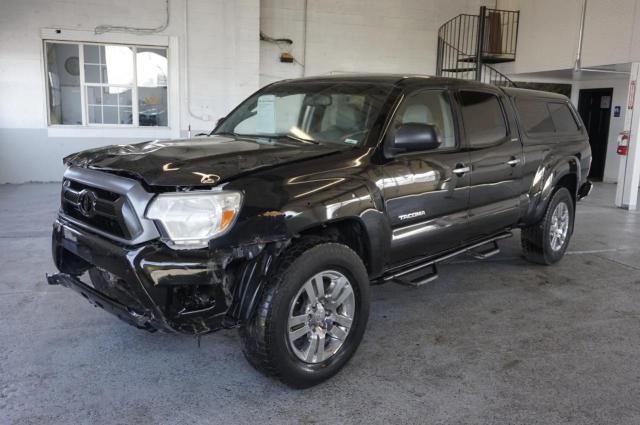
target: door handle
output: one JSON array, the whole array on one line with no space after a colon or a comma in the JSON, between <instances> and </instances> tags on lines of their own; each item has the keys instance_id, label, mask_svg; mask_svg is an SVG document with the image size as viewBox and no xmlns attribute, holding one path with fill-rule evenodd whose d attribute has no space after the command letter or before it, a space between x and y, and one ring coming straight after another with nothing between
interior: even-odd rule
<instances>
[{"instance_id":1,"label":"door handle","mask_svg":"<svg viewBox=\"0 0 640 425\"><path fill-rule=\"evenodd\" d=\"M520 163L520 159L519 158L511 157L513 158L508 161L505 163L512 167L513 167Z\"/></svg>"},{"instance_id":2,"label":"door handle","mask_svg":"<svg viewBox=\"0 0 640 425\"><path fill-rule=\"evenodd\" d=\"M456 164L456 168L454 168L452 172L459 177L461 177L465 174L469 172L470 172L470 167L466 166L463 164Z\"/></svg>"}]
</instances>

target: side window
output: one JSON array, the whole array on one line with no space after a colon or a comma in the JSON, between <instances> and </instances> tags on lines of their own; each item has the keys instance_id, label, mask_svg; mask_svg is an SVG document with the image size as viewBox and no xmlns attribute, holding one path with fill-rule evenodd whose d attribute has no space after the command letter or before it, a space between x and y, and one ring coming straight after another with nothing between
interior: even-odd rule
<instances>
[{"instance_id":1,"label":"side window","mask_svg":"<svg viewBox=\"0 0 640 425\"><path fill-rule=\"evenodd\" d=\"M555 131L554 122L553 122L546 102L542 100L530 99L517 99L516 102L518 113L524 127L525 131L528 135L532 135L546 133L552 133Z\"/></svg>"},{"instance_id":2,"label":"side window","mask_svg":"<svg viewBox=\"0 0 640 425\"><path fill-rule=\"evenodd\" d=\"M428 124L434 126L440 144L439 149L446 149L456 147L455 128L452 116L451 107L443 91L435 90L424 90L409 95L405 100L397 113L393 124L394 128L403 124L409 123Z\"/></svg>"},{"instance_id":3,"label":"side window","mask_svg":"<svg viewBox=\"0 0 640 425\"><path fill-rule=\"evenodd\" d=\"M574 116L566 103L548 103L548 105L555 128L558 133L576 133L579 129L578 125Z\"/></svg>"},{"instance_id":4,"label":"side window","mask_svg":"<svg viewBox=\"0 0 640 425\"><path fill-rule=\"evenodd\" d=\"M504 138L507 134L507 128L504 115L498 98L495 94L473 91L461 91L459 95L465 129L470 146L481 146L495 143Z\"/></svg>"}]
</instances>

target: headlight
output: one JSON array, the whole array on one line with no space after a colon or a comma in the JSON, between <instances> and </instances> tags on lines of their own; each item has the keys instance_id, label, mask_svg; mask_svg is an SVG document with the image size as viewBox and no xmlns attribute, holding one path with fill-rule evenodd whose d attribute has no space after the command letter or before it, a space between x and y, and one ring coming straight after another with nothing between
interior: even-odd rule
<instances>
[{"instance_id":1,"label":"headlight","mask_svg":"<svg viewBox=\"0 0 640 425\"><path fill-rule=\"evenodd\" d=\"M209 240L226 232L233 224L240 209L242 195L238 192L226 192L192 192L160 194L152 201L147 210L146 217L157 221L162 227L163 233L176 248L202 248L207 246Z\"/></svg>"}]
</instances>

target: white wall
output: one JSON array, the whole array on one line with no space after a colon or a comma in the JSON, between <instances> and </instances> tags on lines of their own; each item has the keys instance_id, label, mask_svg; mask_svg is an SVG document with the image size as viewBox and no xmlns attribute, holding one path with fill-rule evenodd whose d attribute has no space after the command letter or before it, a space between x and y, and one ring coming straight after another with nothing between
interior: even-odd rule
<instances>
[{"instance_id":1,"label":"white wall","mask_svg":"<svg viewBox=\"0 0 640 425\"><path fill-rule=\"evenodd\" d=\"M439 26L449 19L461 13L477 13L482 4L494 6L496 1L466 0L451 0L444 2L440 0L308 0L307 52L306 75L315 75L336 72L380 72L433 74L435 70L437 33ZM261 0L261 30L267 35L278 38L291 38L294 42L291 47L284 45L279 46L261 41L260 58L261 83L265 84L279 79L303 76L302 67L298 64L284 64L279 62L281 49L289 50L300 63L304 62L304 0Z\"/></svg>"},{"instance_id":2,"label":"white wall","mask_svg":"<svg viewBox=\"0 0 640 425\"><path fill-rule=\"evenodd\" d=\"M216 120L259 86L259 0L188 0L188 15L185 0L171 0L170 26L157 36L170 40L170 88L175 94L169 104L175 118L168 129L56 129L47 127L42 40L42 28L61 28L64 34L86 34L87 38L94 37L93 28L102 24L154 27L161 25L165 18L165 0L89 0L75 1L53 0L0 1L0 182L50 181L59 180L63 169L61 162L63 156L80 150L116 143L126 143L158 137L174 137L184 133L190 123L194 130L212 128ZM148 36L108 33L105 38L114 37L125 43L144 43ZM190 80L190 99L187 92L187 76Z\"/></svg>"},{"instance_id":3,"label":"white wall","mask_svg":"<svg viewBox=\"0 0 640 425\"><path fill-rule=\"evenodd\" d=\"M589 0L586 17L583 45L582 66L586 67L610 64L634 62L640 60L640 0Z\"/></svg>"},{"instance_id":4,"label":"white wall","mask_svg":"<svg viewBox=\"0 0 640 425\"><path fill-rule=\"evenodd\" d=\"M498 7L521 11L517 51L517 59L515 63L503 65L502 69L507 73L524 73L573 68L577 54L578 38L583 0L498 0ZM584 31L581 63L582 67L590 67L640 61L640 0L588 0Z\"/></svg>"},{"instance_id":5,"label":"white wall","mask_svg":"<svg viewBox=\"0 0 640 425\"><path fill-rule=\"evenodd\" d=\"M517 73L527 73L571 68L574 66L579 28L582 0L510 0L504 4L499 3L499 7L506 7L512 10L520 10L520 15L517 48L517 57L515 62L503 65L500 67L506 74Z\"/></svg>"}]
</instances>

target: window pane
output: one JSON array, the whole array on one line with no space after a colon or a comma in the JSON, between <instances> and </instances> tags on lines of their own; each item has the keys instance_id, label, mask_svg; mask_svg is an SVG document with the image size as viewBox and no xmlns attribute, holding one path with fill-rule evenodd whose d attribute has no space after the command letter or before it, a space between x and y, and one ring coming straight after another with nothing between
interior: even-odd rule
<instances>
[{"instance_id":1,"label":"window pane","mask_svg":"<svg viewBox=\"0 0 640 425\"><path fill-rule=\"evenodd\" d=\"M49 124L54 125L59 124L78 125L82 124L82 114L79 69L79 50L77 44L52 43L46 42L47 84L49 99Z\"/></svg>"},{"instance_id":2,"label":"window pane","mask_svg":"<svg viewBox=\"0 0 640 425\"><path fill-rule=\"evenodd\" d=\"M167 105L167 81L168 72L167 53L166 49L138 48L136 57L137 63L138 102L139 114L139 125L144 126L168 126Z\"/></svg>"},{"instance_id":3,"label":"window pane","mask_svg":"<svg viewBox=\"0 0 640 425\"><path fill-rule=\"evenodd\" d=\"M455 147L455 130L452 118L451 108L443 92L431 90L429 91L423 91L409 96L397 114L395 126L407 123L411 123L428 124L434 126L440 143L440 148L450 148Z\"/></svg>"},{"instance_id":4,"label":"window pane","mask_svg":"<svg viewBox=\"0 0 640 425\"><path fill-rule=\"evenodd\" d=\"M139 125L144 126L168 126L167 111L167 92L165 87L155 88L140 87L138 91Z\"/></svg>"},{"instance_id":5,"label":"window pane","mask_svg":"<svg viewBox=\"0 0 640 425\"><path fill-rule=\"evenodd\" d=\"M526 134L531 134L550 133L555 131L555 129L545 101L540 100L518 99L516 103L519 115L525 128Z\"/></svg>"},{"instance_id":6,"label":"window pane","mask_svg":"<svg viewBox=\"0 0 640 425\"><path fill-rule=\"evenodd\" d=\"M160 49L138 48L137 53L137 82L139 87L156 87L160 86L165 87L167 86L167 75L168 71L167 54L166 49Z\"/></svg>"},{"instance_id":7,"label":"window pane","mask_svg":"<svg viewBox=\"0 0 640 425\"><path fill-rule=\"evenodd\" d=\"M119 113L119 123L122 124L129 125L133 123L132 116L132 109L130 108L120 108Z\"/></svg>"},{"instance_id":8,"label":"window pane","mask_svg":"<svg viewBox=\"0 0 640 425\"><path fill-rule=\"evenodd\" d=\"M506 124L498 98L494 94L480 92L462 91L460 95L464 125L467 137L471 146L478 145L484 145L497 142L506 136L507 132Z\"/></svg>"},{"instance_id":9,"label":"window pane","mask_svg":"<svg viewBox=\"0 0 640 425\"><path fill-rule=\"evenodd\" d=\"M100 65L86 64L84 65L85 72L85 83L102 83L102 69Z\"/></svg>"},{"instance_id":10,"label":"window pane","mask_svg":"<svg viewBox=\"0 0 640 425\"><path fill-rule=\"evenodd\" d=\"M133 80L134 58L132 48L126 46L108 45L104 47L105 55L102 79L102 83L120 85L133 85Z\"/></svg>"},{"instance_id":11,"label":"window pane","mask_svg":"<svg viewBox=\"0 0 640 425\"><path fill-rule=\"evenodd\" d=\"M149 126L168 126L167 105L167 48L151 48L116 45L51 43L47 42L45 49L48 72L46 76L49 95L50 124L71 124L82 125L83 110L87 111L86 124L109 124L132 125L134 121L133 112L133 102L138 102L139 114L139 124ZM84 72L85 87L80 87L80 71ZM137 76L138 82L138 95L135 99L133 94ZM81 90L85 90L86 103L82 104ZM84 62L80 62L80 48L82 48ZM133 74L137 66L137 75Z\"/></svg>"},{"instance_id":12,"label":"window pane","mask_svg":"<svg viewBox=\"0 0 640 425\"><path fill-rule=\"evenodd\" d=\"M92 124L96 124L102 123L102 106L100 105L94 106L90 105L88 108L88 122Z\"/></svg>"},{"instance_id":13,"label":"window pane","mask_svg":"<svg viewBox=\"0 0 640 425\"><path fill-rule=\"evenodd\" d=\"M112 90L116 89L118 98L118 104L120 107L127 106L131 107L132 105L132 91L131 89L127 89L110 87L109 89Z\"/></svg>"},{"instance_id":14,"label":"window pane","mask_svg":"<svg viewBox=\"0 0 640 425\"><path fill-rule=\"evenodd\" d=\"M118 124L119 122L118 111L118 107L116 106L103 106L103 123L106 124Z\"/></svg>"},{"instance_id":15,"label":"window pane","mask_svg":"<svg viewBox=\"0 0 640 425\"><path fill-rule=\"evenodd\" d=\"M91 87L87 87L87 98L86 98L88 105L100 105L103 103L102 96L103 88L101 87L95 87L89 86Z\"/></svg>"},{"instance_id":16,"label":"window pane","mask_svg":"<svg viewBox=\"0 0 640 425\"><path fill-rule=\"evenodd\" d=\"M104 46L94 45L84 45L84 60L85 64L91 63L92 64L104 64Z\"/></svg>"},{"instance_id":17,"label":"window pane","mask_svg":"<svg viewBox=\"0 0 640 425\"><path fill-rule=\"evenodd\" d=\"M120 88L115 88L116 90L112 90L115 89L111 87L103 87L102 90L102 94L103 104L106 105L112 105L117 106L118 104L118 94L117 89L119 89Z\"/></svg>"},{"instance_id":18,"label":"window pane","mask_svg":"<svg viewBox=\"0 0 640 425\"><path fill-rule=\"evenodd\" d=\"M570 110L568 105L563 103L550 103L548 104L551 116L557 132L562 133L569 133L578 131L578 125L573 115Z\"/></svg>"}]
</instances>

